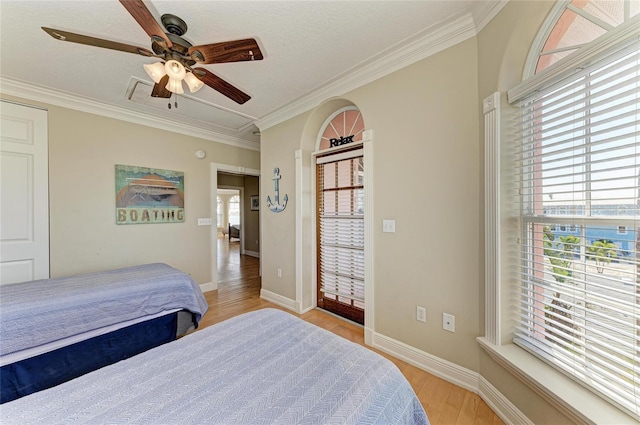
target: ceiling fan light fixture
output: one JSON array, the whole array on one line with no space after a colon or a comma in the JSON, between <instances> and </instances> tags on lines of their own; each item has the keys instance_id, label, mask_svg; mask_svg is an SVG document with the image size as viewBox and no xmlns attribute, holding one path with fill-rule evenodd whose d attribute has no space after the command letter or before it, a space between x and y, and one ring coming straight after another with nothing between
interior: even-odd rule
<instances>
[{"instance_id":1,"label":"ceiling fan light fixture","mask_svg":"<svg viewBox=\"0 0 640 425\"><path fill-rule=\"evenodd\" d=\"M204 85L204 83L196 77L193 73L189 72L190 73L187 73L184 79L188 86L191 93L194 93L201 89Z\"/></svg>"},{"instance_id":2,"label":"ceiling fan light fixture","mask_svg":"<svg viewBox=\"0 0 640 425\"><path fill-rule=\"evenodd\" d=\"M173 93L179 94L183 94L184 92L182 85L182 81L183 80L179 79L170 78L165 88L169 91Z\"/></svg>"},{"instance_id":3,"label":"ceiling fan light fixture","mask_svg":"<svg viewBox=\"0 0 640 425\"><path fill-rule=\"evenodd\" d=\"M164 66L166 74L169 75L170 79L181 80L185 78L186 72L185 68L181 63L173 59L166 62Z\"/></svg>"},{"instance_id":4,"label":"ceiling fan light fixture","mask_svg":"<svg viewBox=\"0 0 640 425\"><path fill-rule=\"evenodd\" d=\"M157 62L153 64L144 64L143 66L146 72L149 76L155 83L159 83L164 76L166 75L165 68L164 64L161 62Z\"/></svg>"}]
</instances>

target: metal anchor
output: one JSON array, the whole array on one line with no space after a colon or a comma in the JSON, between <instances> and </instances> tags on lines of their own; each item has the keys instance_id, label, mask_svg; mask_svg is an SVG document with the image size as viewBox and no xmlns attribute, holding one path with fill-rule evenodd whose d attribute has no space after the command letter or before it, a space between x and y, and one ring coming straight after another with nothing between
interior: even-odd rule
<instances>
[{"instance_id":1,"label":"metal anchor","mask_svg":"<svg viewBox=\"0 0 640 425\"><path fill-rule=\"evenodd\" d=\"M279 173L279 168L275 167L274 170L274 174L273 181L274 179L275 197L275 203L272 202L269 196L267 196L267 205L271 211L278 213L284 210L286 206L289 197L285 194L283 199L283 203L280 205L279 196L279 181L281 177Z\"/></svg>"}]
</instances>

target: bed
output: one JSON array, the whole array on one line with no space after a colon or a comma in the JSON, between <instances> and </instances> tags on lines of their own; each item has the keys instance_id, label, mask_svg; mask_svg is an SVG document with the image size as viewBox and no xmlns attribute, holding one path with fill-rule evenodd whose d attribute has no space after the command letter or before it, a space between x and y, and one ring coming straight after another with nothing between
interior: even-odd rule
<instances>
[{"instance_id":1,"label":"bed","mask_svg":"<svg viewBox=\"0 0 640 425\"><path fill-rule=\"evenodd\" d=\"M282 311L274 309L263 309L241 315L207 328L192 333L180 339L95 371L47 390L32 394L0 406L0 423L45 424L69 423L228 424L429 424L424 410L407 380L393 363L374 352Z\"/></svg>"},{"instance_id":2,"label":"bed","mask_svg":"<svg viewBox=\"0 0 640 425\"><path fill-rule=\"evenodd\" d=\"M39 391L173 340L196 327L209 306L200 288L188 275L166 264L154 263L102 272L4 285L0 285L0 403L4 403L34 392Z\"/></svg>"}]
</instances>

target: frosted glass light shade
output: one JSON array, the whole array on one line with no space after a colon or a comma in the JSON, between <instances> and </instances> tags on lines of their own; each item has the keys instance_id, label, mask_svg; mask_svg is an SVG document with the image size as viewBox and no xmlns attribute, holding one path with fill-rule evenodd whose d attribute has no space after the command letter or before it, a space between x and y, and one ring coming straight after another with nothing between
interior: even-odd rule
<instances>
[{"instance_id":1,"label":"frosted glass light shade","mask_svg":"<svg viewBox=\"0 0 640 425\"><path fill-rule=\"evenodd\" d=\"M145 70L149 76L155 83L159 83L162 78L166 75L165 68L164 64L160 62L157 62L153 64L144 64L143 66Z\"/></svg>"},{"instance_id":2,"label":"frosted glass light shade","mask_svg":"<svg viewBox=\"0 0 640 425\"><path fill-rule=\"evenodd\" d=\"M182 85L182 80L178 79L170 78L165 88L171 92L178 94L183 94L184 92Z\"/></svg>"},{"instance_id":3,"label":"frosted glass light shade","mask_svg":"<svg viewBox=\"0 0 640 425\"><path fill-rule=\"evenodd\" d=\"M165 71L168 76L172 79L181 80L185 78L186 72L185 68L181 63L173 59L166 62L164 68L165 66Z\"/></svg>"},{"instance_id":4,"label":"frosted glass light shade","mask_svg":"<svg viewBox=\"0 0 640 425\"><path fill-rule=\"evenodd\" d=\"M188 86L191 93L194 93L201 89L204 85L204 83L200 80L192 73L190 72L191 73L187 73L184 79Z\"/></svg>"}]
</instances>

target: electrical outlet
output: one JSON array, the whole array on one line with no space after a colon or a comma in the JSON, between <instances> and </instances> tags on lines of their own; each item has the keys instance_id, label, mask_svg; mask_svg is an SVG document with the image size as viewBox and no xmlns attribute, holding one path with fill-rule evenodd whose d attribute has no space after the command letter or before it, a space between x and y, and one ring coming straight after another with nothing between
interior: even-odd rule
<instances>
[{"instance_id":1,"label":"electrical outlet","mask_svg":"<svg viewBox=\"0 0 640 425\"><path fill-rule=\"evenodd\" d=\"M280 278L282 277L282 270L283 269L279 268L277 270L277 277Z\"/></svg>"},{"instance_id":2,"label":"electrical outlet","mask_svg":"<svg viewBox=\"0 0 640 425\"><path fill-rule=\"evenodd\" d=\"M451 314L445 313L443 313L443 329L451 332L455 332L455 316Z\"/></svg>"},{"instance_id":3,"label":"electrical outlet","mask_svg":"<svg viewBox=\"0 0 640 425\"><path fill-rule=\"evenodd\" d=\"M426 322L426 308L421 306L417 306L416 309L416 320L422 322Z\"/></svg>"}]
</instances>

